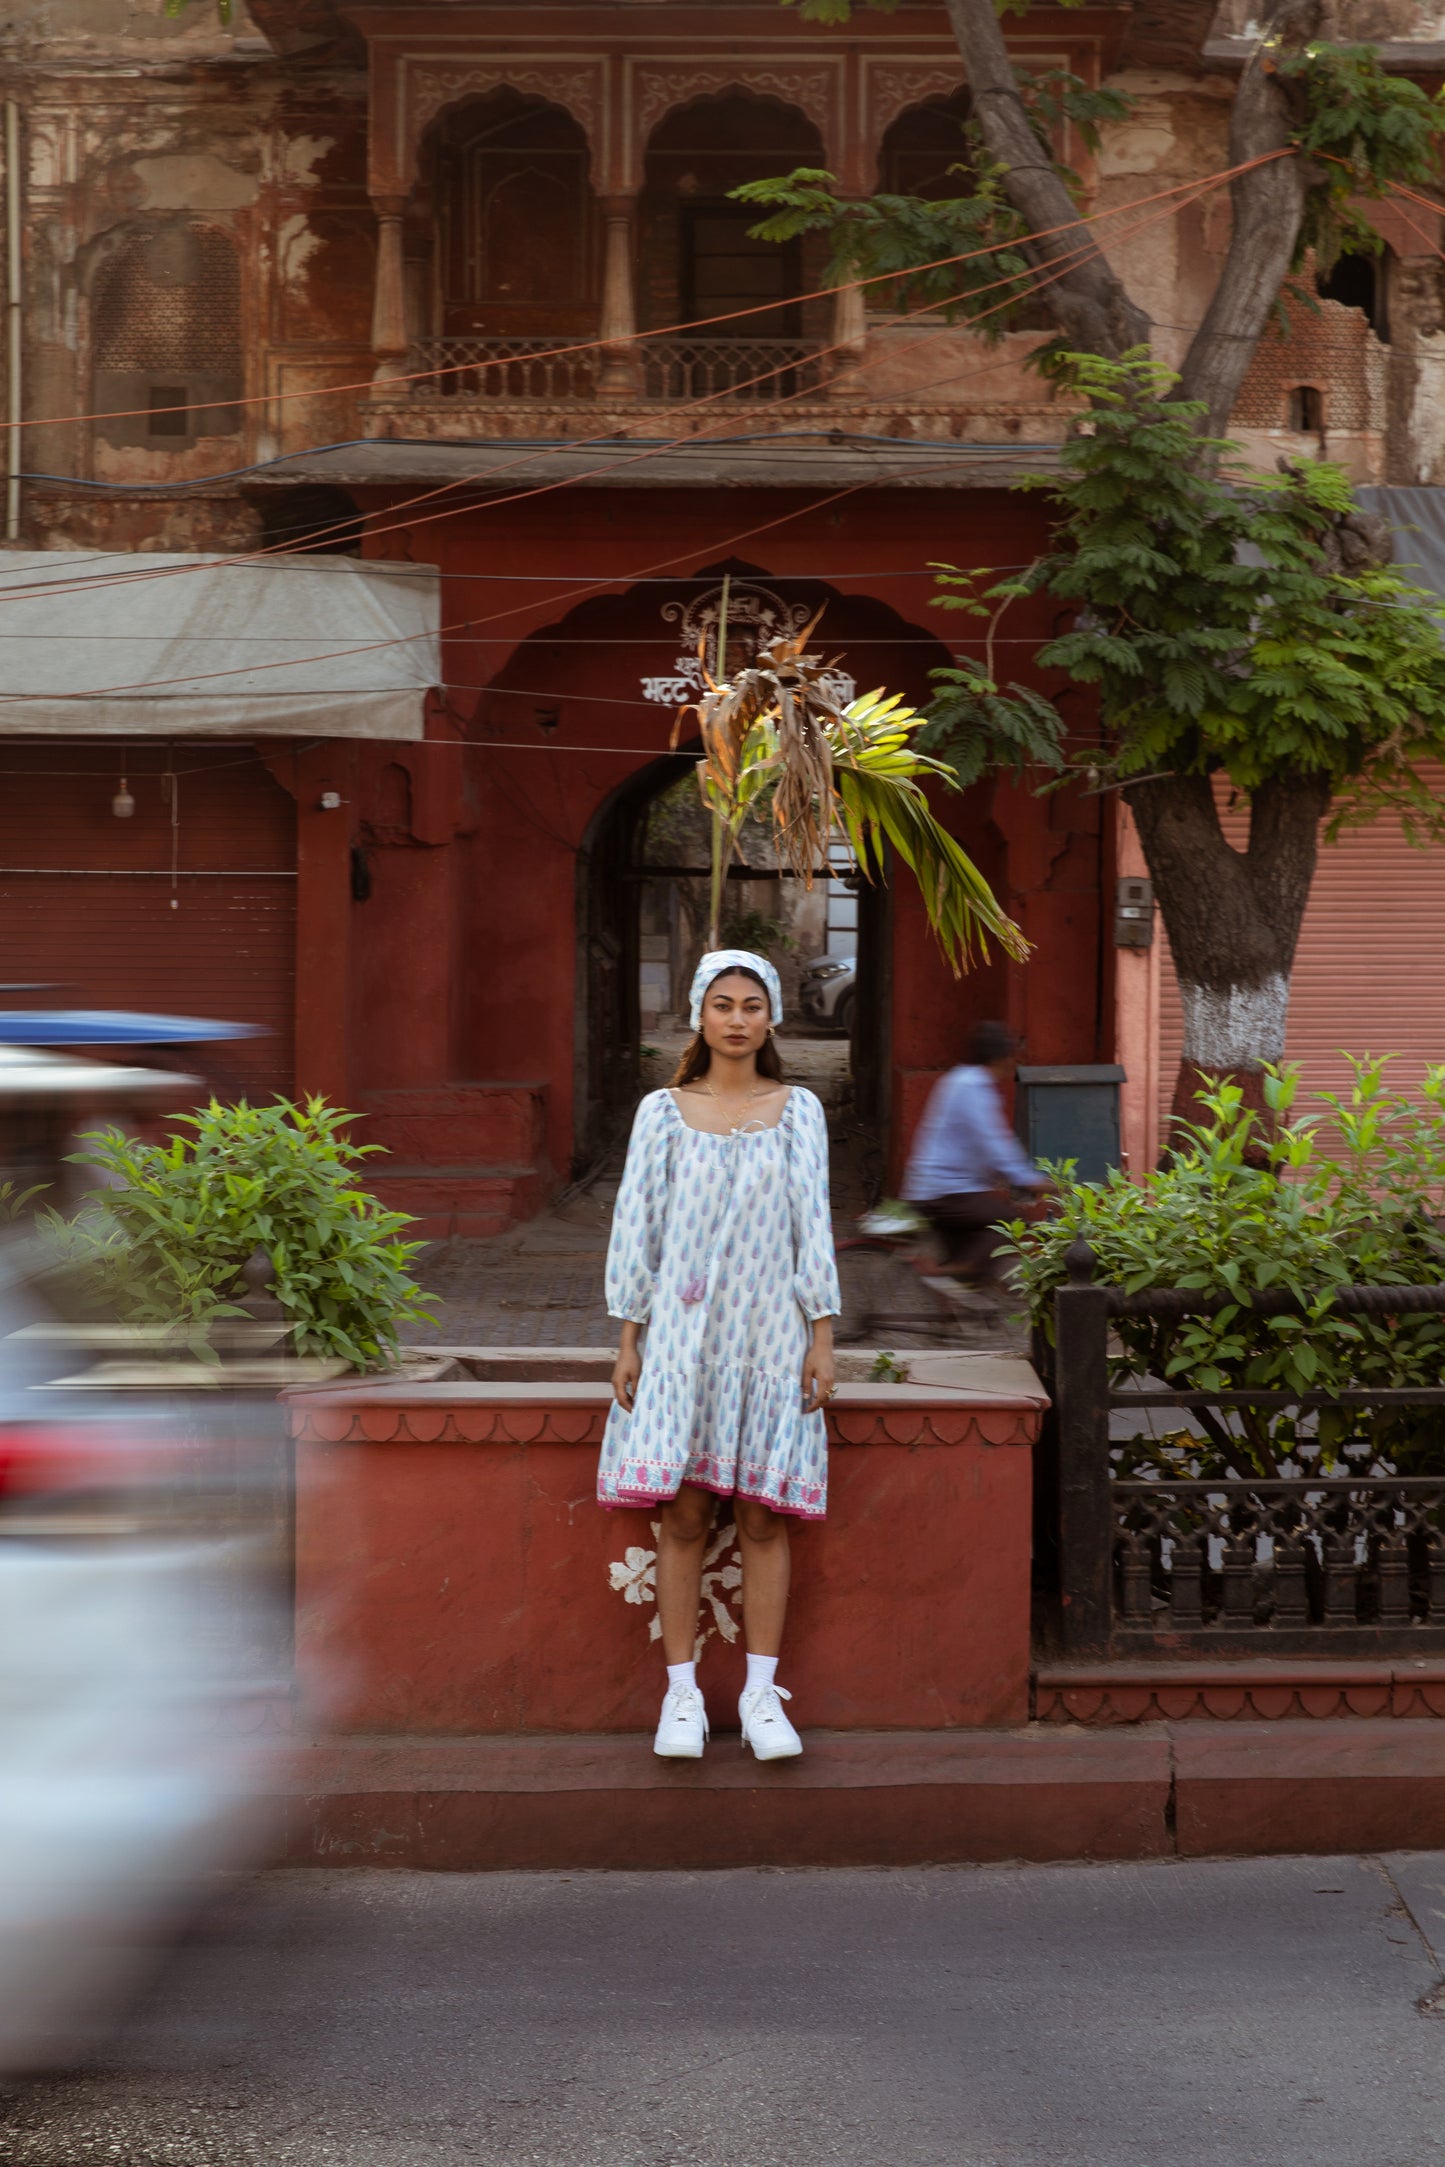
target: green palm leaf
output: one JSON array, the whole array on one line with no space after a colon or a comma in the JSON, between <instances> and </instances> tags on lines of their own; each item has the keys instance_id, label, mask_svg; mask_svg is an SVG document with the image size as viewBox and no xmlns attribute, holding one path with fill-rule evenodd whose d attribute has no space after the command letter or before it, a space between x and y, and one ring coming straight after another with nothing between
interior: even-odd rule
<instances>
[{"instance_id":1,"label":"green palm leaf","mask_svg":"<svg viewBox=\"0 0 1445 2167\"><path fill-rule=\"evenodd\" d=\"M777 852L810 887L835 834L842 830L860 872L871 881L885 873L889 847L917 881L931 929L955 972L986 956L992 941L1017 960L1028 956L1029 944L955 837L940 822L929 803L925 782L958 787L951 768L919 751L913 740L925 720L898 695L875 690L841 707L829 681L831 665L805 650L817 619L798 635L776 639L730 680L706 679L707 689L694 705L705 750L698 767L699 788L714 822L713 945L717 945L722 879L744 823L769 806Z\"/></svg>"}]
</instances>

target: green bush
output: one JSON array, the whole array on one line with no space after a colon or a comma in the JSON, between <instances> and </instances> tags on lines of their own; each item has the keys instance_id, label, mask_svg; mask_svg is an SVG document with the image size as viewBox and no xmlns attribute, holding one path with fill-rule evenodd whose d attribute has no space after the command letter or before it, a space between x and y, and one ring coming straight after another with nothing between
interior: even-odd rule
<instances>
[{"instance_id":1,"label":"green bush","mask_svg":"<svg viewBox=\"0 0 1445 2167\"><path fill-rule=\"evenodd\" d=\"M1265 1096L1273 1127L1245 1109L1239 1087L1226 1083L1202 1099L1209 1118L1187 1129L1187 1142L1141 1186L1114 1169L1100 1185L1074 1182L1067 1166L1051 1169L1062 1184L1059 1209L1048 1221L1009 1228L1014 1273L1035 1324L1052 1341L1054 1291L1068 1277L1064 1252L1081 1236L1095 1252L1095 1279L1135 1293L1151 1287L1220 1291L1214 1313L1181 1319L1115 1318L1110 1362L1116 1384L1150 1375L1180 1389L1337 1391L1344 1388L1439 1386L1445 1376L1445 1315L1367 1316L1336 1310L1334 1292L1343 1285L1421 1285L1445 1281L1445 1246L1433 1219L1445 1189L1445 1067L1430 1069L1415 1099L1389 1087L1384 1060L1362 1059L1347 1092L1319 1094L1320 1113L1296 1116L1299 1076L1290 1066L1265 1072ZM1273 1473L1303 1440L1330 1465L1347 1447L1407 1472L1445 1467L1445 1410L1379 1412L1327 1409L1301 1419L1269 1409L1241 1410L1234 1425L1207 1410L1180 1417L1205 1431L1203 1439L1184 1429L1161 1450L1153 1440L1145 1457L1179 1472ZM1300 1314L1252 1307L1253 1294L1284 1289L1302 1305ZM1318 1131L1326 1121L1334 1133L1328 1149Z\"/></svg>"},{"instance_id":2,"label":"green bush","mask_svg":"<svg viewBox=\"0 0 1445 2167\"><path fill-rule=\"evenodd\" d=\"M99 1168L108 1180L72 1222L51 1221L65 1257L117 1313L133 1322L170 1324L195 1336L214 1318L237 1314L244 1268L258 1248L271 1260L271 1292L287 1317L295 1352L342 1357L362 1369L395 1355L399 1325L431 1316L408 1268L423 1244L399 1239L409 1216L387 1210L357 1184L356 1168L376 1147L353 1143L344 1132L352 1117L314 1096L301 1106L282 1099L265 1106L210 1104L197 1114L181 1117L181 1132L165 1143L145 1144L113 1127L84 1136L76 1161Z\"/></svg>"}]
</instances>

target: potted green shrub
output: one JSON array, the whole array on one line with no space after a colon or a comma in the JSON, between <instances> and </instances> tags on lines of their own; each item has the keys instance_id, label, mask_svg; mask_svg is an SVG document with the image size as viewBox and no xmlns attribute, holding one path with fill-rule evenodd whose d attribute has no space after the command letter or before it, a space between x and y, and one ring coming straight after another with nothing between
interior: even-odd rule
<instances>
[{"instance_id":1,"label":"potted green shrub","mask_svg":"<svg viewBox=\"0 0 1445 2167\"><path fill-rule=\"evenodd\" d=\"M86 1136L75 1160L98 1169L104 1182L74 1219L51 1218L51 1237L105 1309L120 1319L202 1341L215 1321L243 1314L247 1267L259 1251L269 1263L269 1293L278 1307L292 1352L342 1360L359 1371L386 1365L397 1358L399 1326L432 1317L409 1268L423 1244L401 1238L409 1216L385 1208L357 1182L358 1168L378 1148L353 1141L346 1132L352 1116L313 1096L302 1103L209 1105L178 1120L175 1135L150 1144L111 1126Z\"/></svg>"}]
</instances>

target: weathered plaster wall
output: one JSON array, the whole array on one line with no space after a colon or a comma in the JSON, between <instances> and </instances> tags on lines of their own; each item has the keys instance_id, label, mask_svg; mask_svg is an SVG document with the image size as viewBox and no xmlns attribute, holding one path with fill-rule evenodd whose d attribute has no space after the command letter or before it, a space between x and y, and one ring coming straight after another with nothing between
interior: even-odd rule
<instances>
[{"instance_id":1,"label":"weathered plaster wall","mask_svg":"<svg viewBox=\"0 0 1445 2167\"><path fill-rule=\"evenodd\" d=\"M136 486L221 474L280 448L279 437L311 444L359 433L355 396L331 397L328 386L367 379L374 220L365 192L364 78L354 72L287 68L239 11L231 37L216 32L214 9L197 4L166 40L151 36L158 14L147 0L142 32L102 35L109 11L90 10L87 29L18 51L15 87L23 107L25 216L25 401L28 414L56 419L26 432L26 466L33 473ZM235 400L179 439L155 434L144 416L88 424L75 416L145 403L145 368L134 369L140 393L108 372L97 383L97 297L118 254L198 233L223 236L238 271ZM123 531L129 546L215 546L222 532L254 533L255 520L231 483L227 508L156 499L148 537L139 497L111 507L90 494L62 496L53 484L33 491L31 525L35 540L71 547ZM151 377L173 382L178 370L161 339ZM31 8L28 29L46 32L48 9ZM196 381L185 384L188 398L221 397Z\"/></svg>"}]
</instances>

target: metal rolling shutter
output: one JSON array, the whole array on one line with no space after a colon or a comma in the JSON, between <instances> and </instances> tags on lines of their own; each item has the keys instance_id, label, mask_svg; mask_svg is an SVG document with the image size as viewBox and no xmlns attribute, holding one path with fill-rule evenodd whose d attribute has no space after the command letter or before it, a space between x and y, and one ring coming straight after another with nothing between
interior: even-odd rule
<instances>
[{"instance_id":1,"label":"metal rolling shutter","mask_svg":"<svg viewBox=\"0 0 1445 2167\"><path fill-rule=\"evenodd\" d=\"M191 1014L261 1025L265 1036L186 1052L181 1058L223 1096L269 1097L292 1089L295 932L295 828L293 803L247 745L177 746L176 883L171 883L172 822L162 776L170 762L163 747L106 741L0 745L0 979L57 983L57 993L35 996L35 1005L120 1007ZM117 819L110 808L123 771L136 804L132 819ZM0 1005L30 1005L23 993L0 995Z\"/></svg>"},{"instance_id":2,"label":"metal rolling shutter","mask_svg":"<svg viewBox=\"0 0 1445 2167\"><path fill-rule=\"evenodd\" d=\"M1397 1054L1391 1077L1405 1087L1418 1082L1427 1064L1445 1062L1445 847L1411 848L1397 821L1384 818L1365 828L1347 831L1337 843L1322 847L1292 976L1286 1055L1303 1066L1305 1092L1344 1089L1350 1075L1343 1053ZM1182 1021L1172 961L1165 941L1162 954L1158 1080L1161 1134L1165 1134L1182 1042ZM1238 844L1248 838L1247 812L1225 812L1226 834Z\"/></svg>"}]
</instances>

